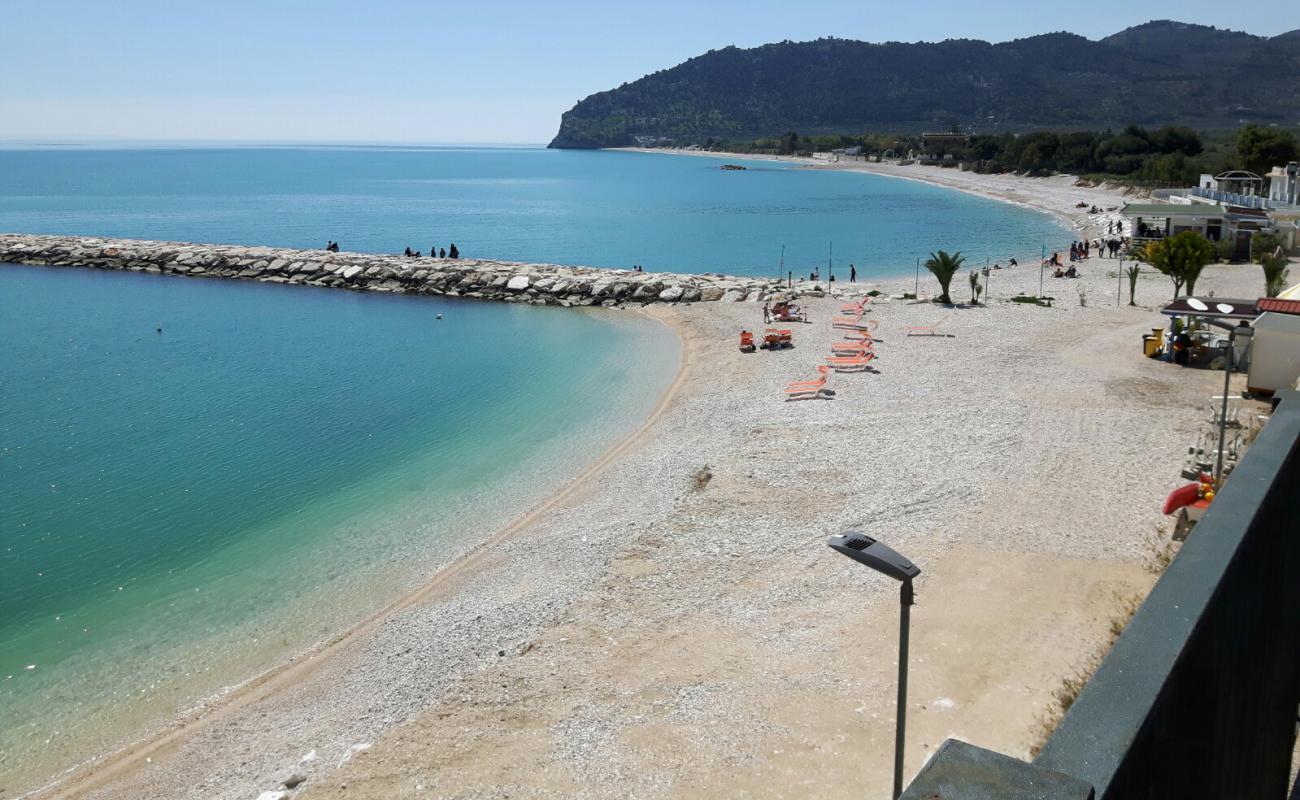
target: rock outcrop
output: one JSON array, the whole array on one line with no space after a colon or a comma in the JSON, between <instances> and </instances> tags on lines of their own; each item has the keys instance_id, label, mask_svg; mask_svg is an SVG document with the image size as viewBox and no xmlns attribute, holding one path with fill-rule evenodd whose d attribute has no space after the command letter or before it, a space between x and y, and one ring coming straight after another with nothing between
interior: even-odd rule
<instances>
[{"instance_id":1,"label":"rock outcrop","mask_svg":"<svg viewBox=\"0 0 1300 800\"><path fill-rule=\"evenodd\" d=\"M426 294L563 306L608 306L709 301L761 301L780 291L793 296L826 292L827 285L798 280L791 288L779 280L728 276L648 272L468 259L454 259L227 245L218 245L46 235L0 234L0 262L138 271L195 277L239 279L382 292Z\"/></svg>"}]
</instances>

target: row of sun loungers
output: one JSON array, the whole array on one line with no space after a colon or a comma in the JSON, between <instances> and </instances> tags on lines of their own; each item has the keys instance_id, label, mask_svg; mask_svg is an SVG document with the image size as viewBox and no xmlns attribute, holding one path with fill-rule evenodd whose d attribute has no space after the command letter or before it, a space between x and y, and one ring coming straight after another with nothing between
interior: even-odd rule
<instances>
[{"instance_id":1,"label":"row of sun loungers","mask_svg":"<svg viewBox=\"0 0 1300 800\"><path fill-rule=\"evenodd\" d=\"M831 323L833 329L845 331L844 341L832 344L832 355L826 359L826 363L817 368L819 378L792 382L785 387L786 400L812 399L822 397L831 371L840 372L860 372L869 371L871 363L875 360L874 346L875 340L873 333L879 321L864 318L871 297L865 297L856 303L842 305L840 311L844 316L835 317Z\"/></svg>"}]
</instances>

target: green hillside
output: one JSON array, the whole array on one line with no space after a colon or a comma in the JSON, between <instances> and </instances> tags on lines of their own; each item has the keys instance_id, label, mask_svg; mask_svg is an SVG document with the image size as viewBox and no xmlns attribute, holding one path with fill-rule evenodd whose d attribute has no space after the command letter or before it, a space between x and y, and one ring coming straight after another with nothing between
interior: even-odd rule
<instances>
[{"instance_id":1,"label":"green hillside","mask_svg":"<svg viewBox=\"0 0 1300 800\"><path fill-rule=\"evenodd\" d=\"M1144 24L1095 42L1070 33L1052 33L999 44L973 40L949 40L938 43L869 43L838 39L770 44L748 50L729 46L586 99L564 114L552 147L579 148L626 146L664 138L681 145L715 139L738 140L778 135L790 129L809 134L960 128L984 132L1177 124L1206 128L1230 127L1246 121L1292 125L1300 122L1300 31L1269 38L1164 20Z\"/></svg>"}]
</instances>

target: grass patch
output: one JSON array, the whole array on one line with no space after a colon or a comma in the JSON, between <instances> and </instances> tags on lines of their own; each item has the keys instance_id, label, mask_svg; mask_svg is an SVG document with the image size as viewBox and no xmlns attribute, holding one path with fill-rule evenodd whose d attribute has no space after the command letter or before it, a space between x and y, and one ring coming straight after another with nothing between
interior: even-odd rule
<instances>
[{"instance_id":1,"label":"grass patch","mask_svg":"<svg viewBox=\"0 0 1300 800\"><path fill-rule=\"evenodd\" d=\"M1018 295L1009 299L1010 302L1026 304L1031 304L1046 307L1052 307L1052 298L1041 298L1024 295Z\"/></svg>"}]
</instances>

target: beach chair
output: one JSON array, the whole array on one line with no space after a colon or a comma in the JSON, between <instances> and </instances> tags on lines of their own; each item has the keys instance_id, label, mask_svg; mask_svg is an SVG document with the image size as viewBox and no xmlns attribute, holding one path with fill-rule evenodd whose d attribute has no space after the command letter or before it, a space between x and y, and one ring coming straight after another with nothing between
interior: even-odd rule
<instances>
[{"instance_id":1,"label":"beach chair","mask_svg":"<svg viewBox=\"0 0 1300 800\"><path fill-rule=\"evenodd\" d=\"M809 399L819 396L825 387L827 381L830 367L820 365L817 369L820 374L819 379L792 382L787 385L784 390L787 400L800 399Z\"/></svg>"},{"instance_id":2,"label":"beach chair","mask_svg":"<svg viewBox=\"0 0 1300 800\"><path fill-rule=\"evenodd\" d=\"M867 311L866 307L871 301L871 296L865 296L856 303L843 304L840 309L841 313L848 314L854 314L860 316Z\"/></svg>"},{"instance_id":3,"label":"beach chair","mask_svg":"<svg viewBox=\"0 0 1300 800\"><path fill-rule=\"evenodd\" d=\"M832 357L827 359L827 365L832 369L838 372L847 372L866 371L875 357L874 353L869 352L859 356Z\"/></svg>"},{"instance_id":4,"label":"beach chair","mask_svg":"<svg viewBox=\"0 0 1300 800\"><path fill-rule=\"evenodd\" d=\"M951 335L939 331L938 328L945 322L946 317L929 326L917 325L906 327L906 336L941 337L950 337Z\"/></svg>"},{"instance_id":5,"label":"beach chair","mask_svg":"<svg viewBox=\"0 0 1300 800\"><path fill-rule=\"evenodd\" d=\"M743 352L753 352L757 349L754 340L754 333L747 331L742 331L740 334L740 350Z\"/></svg>"},{"instance_id":6,"label":"beach chair","mask_svg":"<svg viewBox=\"0 0 1300 800\"><path fill-rule=\"evenodd\" d=\"M869 340L834 343L831 348L832 353L838 356L857 355L863 355L869 352L873 352L873 343Z\"/></svg>"},{"instance_id":7,"label":"beach chair","mask_svg":"<svg viewBox=\"0 0 1300 800\"><path fill-rule=\"evenodd\" d=\"M786 329L766 328L764 338L764 347L771 350L793 346L793 337L792 330Z\"/></svg>"},{"instance_id":8,"label":"beach chair","mask_svg":"<svg viewBox=\"0 0 1300 800\"><path fill-rule=\"evenodd\" d=\"M878 340L872 331L866 330L847 331L843 338L843 342L854 345L866 343L870 343L874 344Z\"/></svg>"},{"instance_id":9,"label":"beach chair","mask_svg":"<svg viewBox=\"0 0 1300 800\"><path fill-rule=\"evenodd\" d=\"M879 322L875 319L870 320L860 317L846 316L844 317L837 317L832 320L832 327L836 329L845 329L855 331L873 331Z\"/></svg>"}]
</instances>

